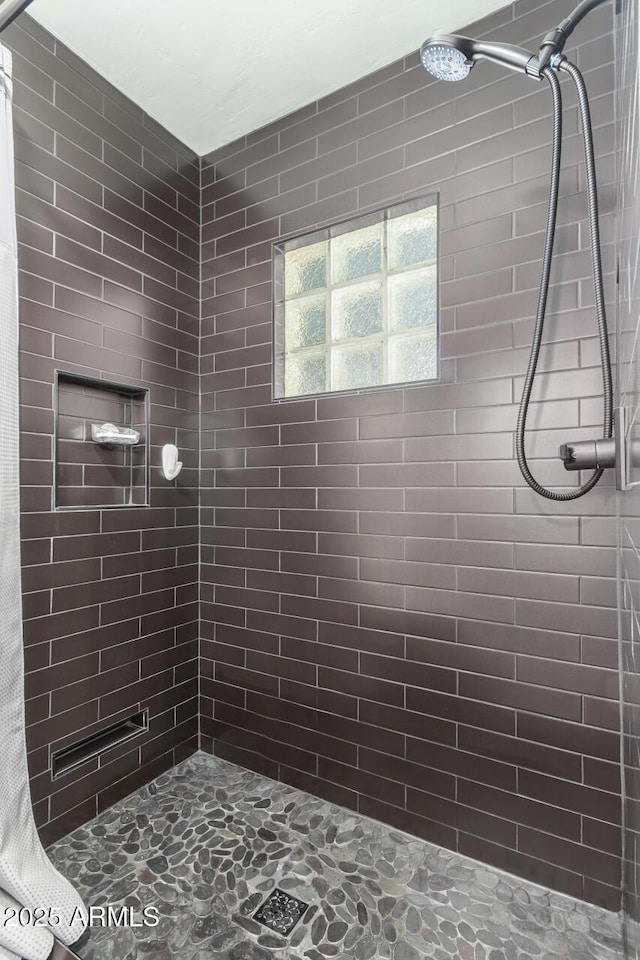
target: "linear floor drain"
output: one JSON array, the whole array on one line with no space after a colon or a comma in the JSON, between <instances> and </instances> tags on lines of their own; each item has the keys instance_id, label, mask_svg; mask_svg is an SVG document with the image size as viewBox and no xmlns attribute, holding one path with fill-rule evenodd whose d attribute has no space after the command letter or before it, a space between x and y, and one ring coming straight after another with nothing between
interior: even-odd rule
<instances>
[{"instance_id":1,"label":"linear floor drain","mask_svg":"<svg viewBox=\"0 0 640 960\"><path fill-rule=\"evenodd\" d=\"M258 909L253 918L270 929L284 936L288 936L308 909L308 904L276 888Z\"/></svg>"}]
</instances>

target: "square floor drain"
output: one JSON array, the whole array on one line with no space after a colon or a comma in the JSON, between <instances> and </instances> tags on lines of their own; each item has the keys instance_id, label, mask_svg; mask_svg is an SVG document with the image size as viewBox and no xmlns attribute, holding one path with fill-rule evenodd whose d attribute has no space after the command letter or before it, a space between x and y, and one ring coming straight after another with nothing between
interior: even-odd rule
<instances>
[{"instance_id":1,"label":"square floor drain","mask_svg":"<svg viewBox=\"0 0 640 960\"><path fill-rule=\"evenodd\" d=\"M288 936L305 913L309 905L281 890L276 888L254 914L254 919L270 929L284 936Z\"/></svg>"}]
</instances>

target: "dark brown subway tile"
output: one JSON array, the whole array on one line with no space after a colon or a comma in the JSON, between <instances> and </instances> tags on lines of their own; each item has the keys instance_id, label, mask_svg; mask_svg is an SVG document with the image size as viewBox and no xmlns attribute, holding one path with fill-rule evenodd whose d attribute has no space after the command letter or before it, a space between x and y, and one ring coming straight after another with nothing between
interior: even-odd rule
<instances>
[{"instance_id":1,"label":"dark brown subway tile","mask_svg":"<svg viewBox=\"0 0 640 960\"><path fill-rule=\"evenodd\" d=\"M68 687L79 704L50 720L32 713L28 740L35 750L68 739L140 701L151 704L153 732L139 759L125 753L101 774L87 771L82 788L58 791L50 809L48 786L37 780L44 830L62 833L194 749L194 626L200 626L203 746L216 737L216 753L562 891L611 903L614 888L617 712L612 666L612 500L602 496L551 510L524 490L513 464L512 435L535 305L546 191L537 141L549 118L539 96L515 98L507 80L479 82L460 91L429 81L413 55L219 150L200 165L191 153L67 49L26 18L7 34L17 48L17 157L23 331L25 506L23 555L31 618L26 627L32 677L100 661L102 687L75 678L54 695L59 706ZM441 192L442 378L437 383L272 404L270 390L270 242L278 236L435 188ZM50 514L51 392L55 365L152 387L151 509ZM531 446L538 474L552 485L559 429L589 429L577 414L599 391L590 343L579 344L589 294L578 286L586 269L577 226L585 205L574 136L570 136L557 251L564 281L551 290L557 342L544 352ZM600 169L607 182L604 104L613 87L606 27L595 32L584 55L594 90ZM472 33L525 44L540 33L544 10L522 2L475 25ZM177 442L187 463L175 490L163 486L155 459L164 442ZM201 616L196 619L193 545L202 544ZM49 617L40 606L52 589L54 610ZM199 439L198 398L201 386L203 430ZM200 528L193 508L201 485Z\"/></svg>"},{"instance_id":2,"label":"dark brown subway tile","mask_svg":"<svg viewBox=\"0 0 640 960\"><path fill-rule=\"evenodd\" d=\"M510 764L470 754L455 748L421 739L407 738L407 746L406 755L408 759L437 770L445 770L457 776L465 776L483 783L490 784L498 788L513 791L516 783L516 769ZM408 702L413 703L413 698L408 698Z\"/></svg>"},{"instance_id":3,"label":"dark brown subway tile","mask_svg":"<svg viewBox=\"0 0 640 960\"><path fill-rule=\"evenodd\" d=\"M576 635L562 633L552 630L537 630L532 628L509 625L498 625L471 619L458 621L458 642L477 645L487 648L503 649L518 653L530 653L535 656L545 656L563 661L580 661L580 642Z\"/></svg>"},{"instance_id":4,"label":"dark brown subway tile","mask_svg":"<svg viewBox=\"0 0 640 960\"><path fill-rule=\"evenodd\" d=\"M86 630L82 635L82 652L100 651L120 643L124 644L140 635L140 625L138 619L123 622L113 625L96 627L91 630ZM58 663L64 660L72 660L78 653L78 636L73 634L53 640L51 646L51 663Z\"/></svg>"},{"instance_id":5,"label":"dark brown subway tile","mask_svg":"<svg viewBox=\"0 0 640 960\"><path fill-rule=\"evenodd\" d=\"M39 471L51 455L37 435L50 444L53 370L41 362L55 351L56 363L96 373L105 379L140 380L141 366L126 356L136 352L136 341L122 339L121 333L145 335L148 346L139 341L138 356L176 366L187 355L174 350L198 352L197 331L171 343L159 328L142 327L141 317L176 328L176 309L141 295L144 273L175 285L181 309L197 314L198 289L176 275L176 269L197 279L196 267L185 260L186 240L179 244L176 227L167 227L143 211L140 182L166 200L181 190L180 212L188 218L199 198L199 185L193 174L183 178L185 152L171 138L159 139L143 121L142 111L127 104L117 120L126 120L126 134L102 115L104 90L110 90L113 103L126 101L60 43L48 52L16 27L14 34L22 53L16 57L18 193L24 365L23 417L27 509L33 509L39 496L33 481L48 481ZM55 716L50 722L30 714L29 743L37 746L76 738L101 716L108 716L117 687L129 688L139 675L141 657L150 652L140 631L151 627L153 614L121 619L143 584L142 611L159 602L171 608L195 572L178 553L148 544L149 555L141 554L140 513L131 513L121 526L110 527L96 510L64 513L36 512L23 517L25 584L31 615L46 611L35 608L46 591L53 591L53 612L27 620L27 639L34 653L51 649L52 667L40 657L29 656L30 678L52 692ZM55 791L56 802L45 815L44 830L64 832L63 825L96 809L96 794L104 795L94 773L85 772L82 778L87 799L79 805L77 791ZM183 399L173 390L164 399L174 407L171 438L196 449L195 422ZM177 671L184 655L193 663L193 643L174 648L172 619L177 629L194 617L193 606L167 610L170 643ZM170 529L152 531L172 541L171 529L185 518L171 510L163 514L150 512L152 522ZM174 683L173 672L152 671L153 686L139 691L150 699ZM176 757L182 737L192 743L192 727L177 727L165 767ZM165 158L142 170L143 144ZM143 230L152 230L165 245L148 243L142 258ZM95 466L87 468L90 483L98 480ZM46 229L56 232L55 256ZM155 575L150 572L174 567L177 573ZM164 578L172 590L157 594ZM50 496L36 509L49 511ZM41 41L49 36L33 23ZM113 626L105 622L112 614L120 618ZM98 658L106 658L100 674ZM51 153L56 133L56 157Z\"/></svg>"},{"instance_id":6,"label":"dark brown subway tile","mask_svg":"<svg viewBox=\"0 0 640 960\"><path fill-rule=\"evenodd\" d=\"M619 858L588 848L583 845L552 837L545 833L523 826L519 831L518 840L519 849L526 854L535 854L543 857L550 862L571 870L579 869L589 876L593 876L604 883L615 884L619 882Z\"/></svg>"},{"instance_id":7,"label":"dark brown subway tile","mask_svg":"<svg viewBox=\"0 0 640 960\"><path fill-rule=\"evenodd\" d=\"M522 757L522 744L515 738L494 732L482 731L471 727L461 726L459 730L459 746L473 753L504 761L514 765L529 768L574 781L580 781L582 774L581 758L579 754L556 750L548 746L535 743L527 743L526 757Z\"/></svg>"},{"instance_id":8,"label":"dark brown subway tile","mask_svg":"<svg viewBox=\"0 0 640 960\"><path fill-rule=\"evenodd\" d=\"M542 885L551 887L569 896L580 898L582 894L582 875L563 868L533 856L526 855L522 853L474 836L462 831L459 838L459 850L465 855L515 874Z\"/></svg>"},{"instance_id":9,"label":"dark brown subway tile","mask_svg":"<svg viewBox=\"0 0 640 960\"><path fill-rule=\"evenodd\" d=\"M408 709L420 713L452 722L463 723L482 729L495 730L499 732L510 734L515 732L516 727L515 710L503 706L484 703L476 700L463 698L455 694L441 694L408 686L406 700ZM422 736L426 739L438 739L429 736L430 727L426 725Z\"/></svg>"},{"instance_id":10,"label":"dark brown subway tile","mask_svg":"<svg viewBox=\"0 0 640 960\"><path fill-rule=\"evenodd\" d=\"M574 692L557 691L507 680L482 677L471 674L460 674L459 691L461 695L528 710L534 713L571 720L580 720L582 713L580 696Z\"/></svg>"}]
</instances>

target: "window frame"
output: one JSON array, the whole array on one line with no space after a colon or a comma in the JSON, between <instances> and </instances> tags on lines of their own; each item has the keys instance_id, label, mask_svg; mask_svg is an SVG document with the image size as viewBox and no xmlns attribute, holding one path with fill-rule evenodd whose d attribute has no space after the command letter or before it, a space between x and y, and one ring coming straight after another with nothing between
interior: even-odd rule
<instances>
[{"instance_id":1,"label":"window frame","mask_svg":"<svg viewBox=\"0 0 640 960\"><path fill-rule=\"evenodd\" d=\"M438 190L382 206L373 210L363 211L341 220L314 226L310 229L282 236L271 243L272 366L271 389L271 402L277 402L356 394L437 383L441 381L440 264L440 200ZM435 266L435 310L436 376L425 379L377 384L367 386L289 395L285 395L285 311L284 276L285 254L293 250L333 239L369 226L388 221L432 206L436 207L436 250L434 259L388 273L386 226L383 235L381 270L377 273L334 284L331 272L331 257L327 256L328 274L324 286L301 296L313 296L314 292L326 294L328 300L327 313L327 339L316 347L327 350L329 368L326 379L331 383L331 352L334 345L329 335L331 323L331 296L333 291L379 281L382 285L383 351L383 372L389 371L388 291L387 281L389 277L412 273L431 265ZM380 340L380 332L342 341L347 345ZM301 352L308 351L310 347L299 348Z\"/></svg>"}]
</instances>

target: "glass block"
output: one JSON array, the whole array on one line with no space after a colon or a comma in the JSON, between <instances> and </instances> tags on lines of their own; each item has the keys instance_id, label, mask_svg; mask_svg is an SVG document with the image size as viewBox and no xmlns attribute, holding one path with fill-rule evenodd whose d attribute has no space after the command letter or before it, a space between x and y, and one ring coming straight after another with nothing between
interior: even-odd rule
<instances>
[{"instance_id":1,"label":"glass block","mask_svg":"<svg viewBox=\"0 0 640 960\"><path fill-rule=\"evenodd\" d=\"M399 274L388 278L389 302L389 325L392 332L437 323L437 278L435 265L424 269Z\"/></svg>"},{"instance_id":2,"label":"glass block","mask_svg":"<svg viewBox=\"0 0 640 960\"><path fill-rule=\"evenodd\" d=\"M413 264L435 259L437 255L437 206L433 206L402 216L392 218L387 222L388 236L388 267L390 271Z\"/></svg>"},{"instance_id":3,"label":"glass block","mask_svg":"<svg viewBox=\"0 0 640 960\"><path fill-rule=\"evenodd\" d=\"M382 238L382 231L383 223L367 227L346 233L333 239L331 256L332 262L332 275L333 283L339 283L380 272L381 268Z\"/></svg>"},{"instance_id":4,"label":"glass block","mask_svg":"<svg viewBox=\"0 0 640 960\"><path fill-rule=\"evenodd\" d=\"M287 298L326 286L327 278L326 264L327 252L327 241L321 242L290 251L285 254L285 297Z\"/></svg>"},{"instance_id":5,"label":"glass block","mask_svg":"<svg viewBox=\"0 0 640 960\"><path fill-rule=\"evenodd\" d=\"M389 341L389 382L399 383L433 379L437 377L437 341L436 330L434 327L430 332L404 337L392 337Z\"/></svg>"},{"instance_id":6,"label":"glass block","mask_svg":"<svg viewBox=\"0 0 640 960\"><path fill-rule=\"evenodd\" d=\"M344 344L333 349L333 366L332 389L337 390L355 389L383 384L383 348L382 341L358 344Z\"/></svg>"},{"instance_id":7,"label":"glass block","mask_svg":"<svg viewBox=\"0 0 640 960\"><path fill-rule=\"evenodd\" d=\"M326 294L318 296L307 297L285 302L285 341L287 350L322 343L326 341Z\"/></svg>"},{"instance_id":8,"label":"glass block","mask_svg":"<svg viewBox=\"0 0 640 960\"><path fill-rule=\"evenodd\" d=\"M341 340L365 336L382 331L382 287L380 282L360 284L333 291L332 300L332 339Z\"/></svg>"},{"instance_id":9,"label":"glass block","mask_svg":"<svg viewBox=\"0 0 640 960\"><path fill-rule=\"evenodd\" d=\"M326 352L317 350L297 353L287 355L285 359L285 396L295 396L315 393L326 392L327 388L326 377Z\"/></svg>"}]
</instances>

